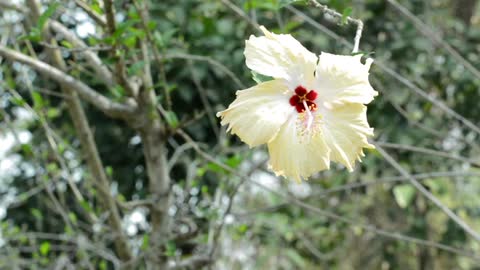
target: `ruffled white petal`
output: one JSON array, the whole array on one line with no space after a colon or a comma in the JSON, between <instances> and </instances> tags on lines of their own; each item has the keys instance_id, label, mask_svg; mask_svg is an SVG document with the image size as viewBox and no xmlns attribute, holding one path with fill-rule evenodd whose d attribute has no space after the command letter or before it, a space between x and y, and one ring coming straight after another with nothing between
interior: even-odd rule
<instances>
[{"instance_id":1,"label":"ruffled white petal","mask_svg":"<svg viewBox=\"0 0 480 270\"><path fill-rule=\"evenodd\" d=\"M277 135L268 145L268 149L270 156L270 168L274 171L277 176L283 176L294 179L298 182L309 177L313 174L322 170L329 169L329 151L327 146L320 131L316 132L311 136L302 136L302 124L299 118L300 114L295 114L283 125Z\"/></svg>"},{"instance_id":2,"label":"ruffled white petal","mask_svg":"<svg viewBox=\"0 0 480 270\"><path fill-rule=\"evenodd\" d=\"M353 171L356 159L360 161L363 156L363 148L374 148L374 146L368 143L367 138L373 135L373 128L370 128L367 121L366 110L367 110L366 106L357 103L355 104L352 103L334 107L332 110L325 110L322 112L323 118L322 132L326 143L331 151L330 156L331 161L339 162L345 166L349 171Z\"/></svg>"},{"instance_id":3,"label":"ruffled white petal","mask_svg":"<svg viewBox=\"0 0 480 270\"><path fill-rule=\"evenodd\" d=\"M246 42L245 54L247 66L252 70L258 73L276 78L281 78L287 80L293 88L301 84L310 87L313 82L315 69L318 59L316 55L310 52L305 48L295 39L291 35L285 34L275 34L268 31L262 25L261 29L265 35L260 37L252 36Z\"/></svg>"},{"instance_id":4,"label":"ruffled white petal","mask_svg":"<svg viewBox=\"0 0 480 270\"><path fill-rule=\"evenodd\" d=\"M295 108L289 104L289 99L291 94L284 80L274 80L265 82L245 90L237 91L237 96L233 103L225 110L217 113L217 117L222 117L221 125L229 125L228 130L233 134L237 134L241 140L251 147L257 146L268 142L275 137L280 128L286 121L290 115L294 112Z\"/></svg>"},{"instance_id":5,"label":"ruffled white petal","mask_svg":"<svg viewBox=\"0 0 480 270\"><path fill-rule=\"evenodd\" d=\"M373 60L368 58L365 64L361 63L361 55L350 56L340 55L335 55L322 52L319 58L319 62L316 71L314 89L318 90L319 94L319 99L327 104L335 105L349 102L367 104L372 101L374 97L378 94L372 87L368 81L369 69Z\"/></svg>"}]
</instances>

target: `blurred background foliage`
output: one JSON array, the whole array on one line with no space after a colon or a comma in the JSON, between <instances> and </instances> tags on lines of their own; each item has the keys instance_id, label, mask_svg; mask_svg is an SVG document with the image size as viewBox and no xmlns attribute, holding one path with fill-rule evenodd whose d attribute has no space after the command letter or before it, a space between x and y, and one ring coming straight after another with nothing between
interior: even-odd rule
<instances>
[{"instance_id":1,"label":"blurred background foliage","mask_svg":"<svg viewBox=\"0 0 480 270\"><path fill-rule=\"evenodd\" d=\"M225 221L212 269L479 269L480 245L423 196L390 166L377 151L369 151L351 175L339 166L318 174L302 184L274 177L268 169L266 147L250 149L234 136L227 135L214 114L223 109L234 99L235 91L255 84L245 62L243 52L246 38L259 34L256 23L278 33L290 33L311 51L349 55L356 27L343 24L301 1L269 0L163 0L150 3L151 31L164 61L152 65L158 100L165 102L161 89L169 89L172 102L168 122L172 127L186 122L185 131L209 154L270 189L265 189L201 157L179 135L169 138L173 200L170 210L176 230L184 230L185 220L196 225L194 234L186 239L174 239L166 244L165 254L173 259L187 258L200 250L212 236L212 228ZM480 13L476 0L398 1L430 28L435 37L423 34L416 23L385 0L330 0L321 2L340 12L361 19L365 25L359 49L375 59L370 76L371 84L381 93L368 108L369 123L375 128L375 137L406 170L417 177L425 187L475 229L480 232L480 207L479 134L464 125L436 104L412 91L412 85L477 125L480 121L480 79L441 44L448 43L475 68L480 69ZM113 267L102 256L69 246L59 240L30 237L29 232L86 237L104 248L112 248L106 232L99 232L86 221L85 214L91 211L99 213L93 195L96 191L84 178L89 173L83 169L87 156L82 156L73 126L68 115L57 84L18 64L10 65L3 64L0 91L1 135L5 143L14 129L21 135L2 159L0 182L1 201L0 268L9 269L13 262L23 269L22 260L36 269L53 268L56 257L67 256L81 268L107 269ZM147 183L140 137L122 122L111 119L84 103L107 174L112 182L112 191L120 203L148 198ZM130 1L120 0L116 3L121 31L117 35L124 43L129 75L141 73L142 63L135 59L138 39L145 38L145 32L138 25L138 14ZM122 209L125 228L137 256L148 249L149 222L147 208L141 206ZM66 50L64 55L71 67L69 72L104 94L118 100L126 99L121 88L107 89L82 66L82 59ZM90 21L71 1L64 0L51 16L74 30ZM20 16L13 18L1 10L0 31L8 36L8 45L27 50L21 38L25 31L11 26L12 20L23 21ZM66 178L74 178L88 202L83 205L74 203ZM102 46L110 42L93 33L83 38L91 46ZM52 195L68 210L66 218L56 212ZM42 55L42 45L32 40L32 50ZM57 151L53 151L47 142L53 136L57 143ZM66 162L63 167L54 157L58 152ZM270 190L281 192L297 199L289 200ZM424 239L426 243L416 243L406 236ZM103 61L110 63L109 55L100 51ZM461 249L457 253L433 244ZM229 202L241 182L230 209ZM93 7L99 6L98 1L86 1ZM25 83L25 76L34 81L31 86ZM442 152L418 151L419 147ZM6 88L17 90L17 96Z\"/></svg>"}]
</instances>

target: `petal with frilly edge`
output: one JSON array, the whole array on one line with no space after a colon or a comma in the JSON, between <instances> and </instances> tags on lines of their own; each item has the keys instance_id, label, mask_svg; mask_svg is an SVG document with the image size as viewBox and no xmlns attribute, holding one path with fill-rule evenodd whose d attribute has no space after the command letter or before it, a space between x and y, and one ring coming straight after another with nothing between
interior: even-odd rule
<instances>
[{"instance_id":1,"label":"petal with frilly edge","mask_svg":"<svg viewBox=\"0 0 480 270\"><path fill-rule=\"evenodd\" d=\"M322 132L326 143L331 151L330 156L331 161L339 162L345 166L349 171L353 171L356 159L360 161L363 156L363 148L367 148L374 149L374 146L367 141L368 137L373 136L373 128L370 128L367 119L366 113L367 109L364 105L356 103L356 104L351 103L341 106L337 106L331 110L325 110L322 112L323 118Z\"/></svg>"},{"instance_id":2,"label":"petal with frilly edge","mask_svg":"<svg viewBox=\"0 0 480 270\"><path fill-rule=\"evenodd\" d=\"M246 60L246 65L252 70L258 73L275 78L281 78L287 80L293 88L299 85L303 85L310 87L313 82L315 68L319 58L314 54L310 52L299 42L289 34L275 34L268 31L265 27L261 26L261 29L266 36L257 37L252 35L246 42L245 54Z\"/></svg>"},{"instance_id":3,"label":"petal with frilly edge","mask_svg":"<svg viewBox=\"0 0 480 270\"><path fill-rule=\"evenodd\" d=\"M329 150L320 131L315 132L309 136L302 136L302 121L298 116L301 114L295 114L282 126L278 134L268 145L268 149L270 156L270 168L274 171L277 176L284 176L288 178L292 178L298 182L309 177L315 173L329 168L330 164L329 157Z\"/></svg>"},{"instance_id":4,"label":"petal with frilly edge","mask_svg":"<svg viewBox=\"0 0 480 270\"><path fill-rule=\"evenodd\" d=\"M262 83L248 89L237 91L237 96L233 103L225 110L217 113L217 117L222 117L221 125L229 125L228 130L233 134L237 134L240 139L251 147L257 146L269 142L276 135L280 128L286 121L290 115L294 112L295 108L289 104L289 99L291 94L284 80L274 80Z\"/></svg>"},{"instance_id":5,"label":"petal with frilly edge","mask_svg":"<svg viewBox=\"0 0 480 270\"><path fill-rule=\"evenodd\" d=\"M342 55L336 55L322 52L319 58L319 62L316 70L315 79L315 84L314 88L319 92L319 99L327 104L335 105L349 102L367 104L372 101L374 97L378 94L372 87L368 81L369 69L373 60L369 58L366 60L365 64L361 63L361 55L350 56Z\"/></svg>"}]
</instances>

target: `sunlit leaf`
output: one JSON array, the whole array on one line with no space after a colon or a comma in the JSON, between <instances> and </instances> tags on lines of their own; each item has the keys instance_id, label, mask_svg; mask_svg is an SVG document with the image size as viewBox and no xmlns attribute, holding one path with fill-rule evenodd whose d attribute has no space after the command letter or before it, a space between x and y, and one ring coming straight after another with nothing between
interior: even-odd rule
<instances>
[{"instance_id":1,"label":"sunlit leaf","mask_svg":"<svg viewBox=\"0 0 480 270\"><path fill-rule=\"evenodd\" d=\"M395 200L397 203L401 208L405 208L410 205L410 204L414 198L416 193L416 188L409 184L405 184L403 185L399 185L393 188L393 192L394 194Z\"/></svg>"}]
</instances>

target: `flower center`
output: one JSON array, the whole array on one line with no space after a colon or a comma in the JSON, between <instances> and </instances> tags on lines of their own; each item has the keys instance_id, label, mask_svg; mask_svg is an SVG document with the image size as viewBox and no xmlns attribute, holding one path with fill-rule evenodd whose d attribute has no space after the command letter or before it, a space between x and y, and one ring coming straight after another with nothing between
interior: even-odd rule
<instances>
[{"instance_id":1,"label":"flower center","mask_svg":"<svg viewBox=\"0 0 480 270\"><path fill-rule=\"evenodd\" d=\"M316 91L313 90L307 91L307 89L302 86L298 86L295 90L295 94L290 98L289 103L296 108L297 112L300 113L307 111L313 111L317 110L317 106L315 102L314 102L318 95Z\"/></svg>"}]
</instances>

